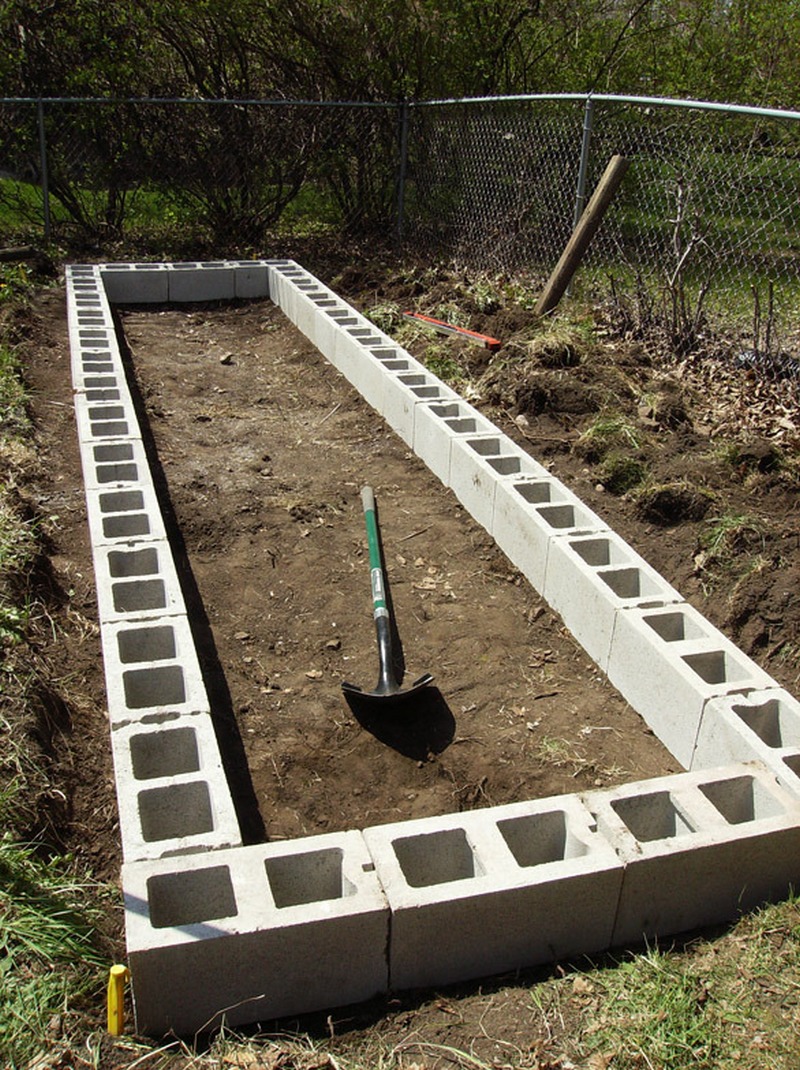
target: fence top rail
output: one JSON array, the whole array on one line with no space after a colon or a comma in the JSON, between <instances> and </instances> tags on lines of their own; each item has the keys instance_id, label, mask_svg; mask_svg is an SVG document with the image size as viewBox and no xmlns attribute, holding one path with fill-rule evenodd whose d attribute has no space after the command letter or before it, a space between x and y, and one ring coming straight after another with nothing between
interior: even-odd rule
<instances>
[{"instance_id":1,"label":"fence top rail","mask_svg":"<svg viewBox=\"0 0 800 1070\"><path fill-rule=\"evenodd\" d=\"M216 98L194 97L94 97L84 96L62 97L48 96L44 97L0 97L0 104L81 104L192 105L270 106L366 109L394 109L405 105L395 102L306 100L302 99L268 98Z\"/></svg>"},{"instance_id":2,"label":"fence top rail","mask_svg":"<svg viewBox=\"0 0 800 1070\"><path fill-rule=\"evenodd\" d=\"M93 97L85 96L63 97L0 97L0 104L93 104L210 105L370 109L416 108L483 104L574 101L586 104L597 102L627 104L646 107L680 108L796 121L800 120L800 111L689 99L592 93L540 93L452 98L412 101L357 101L266 98L147 97Z\"/></svg>"},{"instance_id":3,"label":"fence top rail","mask_svg":"<svg viewBox=\"0 0 800 1070\"><path fill-rule=\"evenodd\" d=\"M412 102L409 107L456 106L454 105L512 102L557 101L608 102L653 107L675 107L698 110L713 111L781 119L800 120L800 111L688 99L589 93L562 93L558 94L520 94L514 95L440 99Z\"/></svg>"}]
</instances>

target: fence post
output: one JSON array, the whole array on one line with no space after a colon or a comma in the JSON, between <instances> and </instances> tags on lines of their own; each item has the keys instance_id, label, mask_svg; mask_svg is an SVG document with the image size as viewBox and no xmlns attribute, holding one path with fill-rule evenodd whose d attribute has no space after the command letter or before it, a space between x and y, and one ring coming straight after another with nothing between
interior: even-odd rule
<instances>
[{"instance_id":1,"label":"fence post","mask_svg":"<svg viewBox=\"0 0 800 1070\"><path fill-rule=\"evenodd\" d=\"M586 198L586 188L590 149L593 126L593 98L588 97L585 104L584 115L584 121L578 179L577 183L573 224L573 230L580 220L585 206Z\"/></svg>"},{"instance_id":2,"label":"fence post","mask_svg":"<svg viewBox=\"0 0 800 1070\"><path fill-rule=\"evenodd\" d=\"M41 98L37 102L37 116L39 140L40 166L43 203L44 227L44 242L49 243L51 235L51 224L49 192L47 147L44 120L44 107Z\"/></svg>"},{"instance_id":3,"label":"fence post","mask_svg":"<svg viewBox=\"0 0 800 1070\"><path fill-rule=\"evenodd\" d=\"M398 243L403 242L405 218L405 189L407 170L408 144L409 106L407 101L403 101L400 105L399 118L400 123L399 138L399 161L397 207L396 234Z\"/></svg>"}]
</instances>

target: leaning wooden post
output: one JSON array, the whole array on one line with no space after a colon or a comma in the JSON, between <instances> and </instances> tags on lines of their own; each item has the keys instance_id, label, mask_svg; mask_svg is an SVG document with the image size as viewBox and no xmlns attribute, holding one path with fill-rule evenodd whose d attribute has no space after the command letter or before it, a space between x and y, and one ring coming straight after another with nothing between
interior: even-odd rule
<instances>
[{"instance_id":1,"label":"leaning wooden post","mask_svg":"<svg viewBox=\"0 0 800 1070\"><path fill-rule=\"evenodd\" d=\"M570 238L535 307L536 315L545 315L554 309L565 292L587 249L630 164L628 159L616 154L610 160L605 171Z\"/></svg>"}]
</instances>

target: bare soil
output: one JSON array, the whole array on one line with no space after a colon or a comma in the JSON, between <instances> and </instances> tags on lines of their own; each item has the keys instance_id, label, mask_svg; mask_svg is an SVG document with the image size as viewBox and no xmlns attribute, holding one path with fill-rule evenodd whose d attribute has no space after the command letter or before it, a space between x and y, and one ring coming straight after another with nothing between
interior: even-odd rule
<instances>
[{"instance_id":1,"label":"bare soil","mask_svg":"<svg viewBox=\"0 0 800 1070\"><path fill-rule=\"evenodd\" d=\"M558 794L677 771L678 765L586 656L558 619L454 498L269 301L214 307L124 310L119 316L120 332L246 842L290 838ZM577 492L694 604L791 690L799 682L800 541L794 468L798 442L793 399L780 383L767 389L712 362L659 367L634 343L590 346L575 360L558 351L515 363L452 344L448 351L480 389L485 412ZM102 877L117 881L120 861L93 576L73 415L63 291L42 291L32 308L26 352L42 461L39 476L24 491L42 517L53 517L49 561L54 642L47 651L64 714L53 751L69 806L62 829L65 842ZM496 1060L506 1045L541 1054L545 1027L523 980L507 978L438 995L407 996L328 1021L334 1033L370 1026L392 1042L410 1033ZM360 489L366 482L376 491L385 560L407 683L428 670L436 683L406 705L346 699L340 688L345 678L371 690L378 674ZM664 494L652 500L610 493L597 461L575 444L595 415L614 403L642 430L637 453ZM408 280L342 276L331 284L361 307L388 297L430 311ZM742 530L726 558L710 553L703 538L713 517L724 515L758 516L758 528ZM522 310L504 309L493 318L475 313L472 328L506 338L529 322ZM720 460L714 441L738 439L737 464ZM429 340L419 338L416 355L424 357Z\"/></svg>"}]
</instances>

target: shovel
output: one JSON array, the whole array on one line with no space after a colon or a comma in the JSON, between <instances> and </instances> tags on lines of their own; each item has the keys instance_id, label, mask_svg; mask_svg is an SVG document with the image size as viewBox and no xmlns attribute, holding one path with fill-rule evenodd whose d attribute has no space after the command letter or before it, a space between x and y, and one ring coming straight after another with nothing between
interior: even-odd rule
<instances>
[{"instance_id":1,"label":"shovel","mask_svg":"<svg viewBox=\"0 0 800 1070\"><path fill-rule=\"evenodd\" d=\"M433 680L433 676L427 673L415 680L410 688L403 689L395 676L392 635L392 622L386 598L386 594L373 489L366 485L361 492L367 532L374 618L376 630L379 656L379 678L374 690L368 692L353 683L343 682L341 687L345 693L381 699L391 699L407 696L424 687Z\"/></svg>"}]
</instances>

